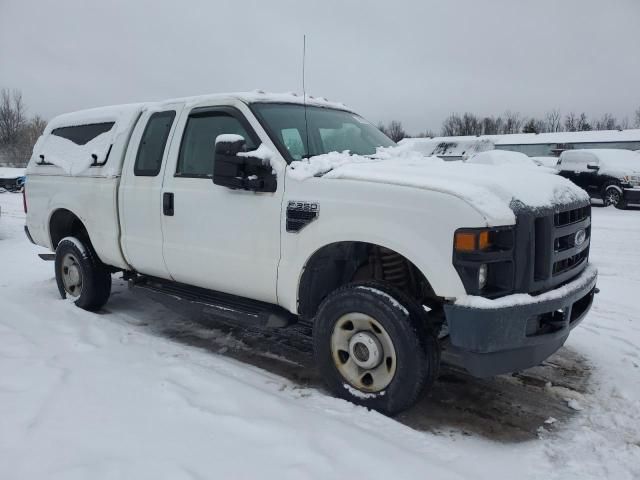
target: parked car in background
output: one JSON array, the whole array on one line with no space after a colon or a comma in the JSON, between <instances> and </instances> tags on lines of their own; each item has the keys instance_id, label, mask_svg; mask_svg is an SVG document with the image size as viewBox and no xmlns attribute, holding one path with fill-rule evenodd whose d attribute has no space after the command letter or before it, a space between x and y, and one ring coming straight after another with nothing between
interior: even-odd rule
<instances>
[{"instance_id":1,"label":"parked car in background","mask_svg":"<svg viewBox=\"0 0 640 480\"><path fill-rule=\"evenodd\" d=\"M533 159L522 153L518 152L502 150L489 150L474 155L467 159L465 163L474 164L478 164L510 167L523 168L531 168L540 171L541 169L550 173L558 173L554 168L550 168L536 163Z\"/></svg>"},{"instance_id":2,"label":"parked car in background","mask_svg":"<svg viewBox=\"0 0 640 480\"><path fill-rule=\"evenodd\" d=\"M24 184L25 176L25 168L0 167L0 192L8 191L11 192L17 192L21 191Z\"/></svg>"},{"instance_id":3,"label":"parked car in background","mask_svg":"<svg viewBox=\"0 0 640 480\"><path fill-rule=\"evenodd\" d=\"M640 204L640 155L633 151L618 149L582 149L563 152L559 157L558 168L561 176L569 179L589 193L592 198L601 198L606 206L612 205L622 209L631 204Z\"/></svg>"},{"instance_id":4,"label":"parked car in background","mask_svg":"<svg viewBox=\"0 0 640 480\"><path fill-rule=\"evenodd\" d=\"M554 156L539 156L535 157L528 157L538 165L550 168L557 170L558 157Z\"/></svg>"}]
</instances>

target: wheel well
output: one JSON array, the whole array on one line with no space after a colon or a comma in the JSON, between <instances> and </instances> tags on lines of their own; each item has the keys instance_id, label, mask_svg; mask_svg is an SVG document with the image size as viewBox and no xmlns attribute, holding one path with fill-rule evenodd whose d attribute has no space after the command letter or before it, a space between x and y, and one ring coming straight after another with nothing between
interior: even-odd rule
<instances>
[{"instance_id":1,"label":"wheel well","mask_svg":"<svg viewBox=\"0 0 640 480\"><path fill-rule=\"evenodd\" d=\"M52 248L55 249L59 243L64 237L73 236L86 242L90 243L88 232L80 219L70 211L65 209L60 209L55 211L50 220L49 225L49 230Z\"/></svg>"},{"instance_id":2,"label":"wheel well","mask_svg":"<svg viewBox=\"0 0 640 480\"><path fill-rule=\"evenodd\" d=\"M420 270L409 260L393 250L374 244L363 242L337 242L323 247L314 253L305 266L298 289L298 314L304 318L312 318L320 304L329 293L346 284L354 281L375 280L384 281L398 288L413 298L433 308L441 306L443 300L436 296L430 284Z\"/></svg>"}]
</instances>

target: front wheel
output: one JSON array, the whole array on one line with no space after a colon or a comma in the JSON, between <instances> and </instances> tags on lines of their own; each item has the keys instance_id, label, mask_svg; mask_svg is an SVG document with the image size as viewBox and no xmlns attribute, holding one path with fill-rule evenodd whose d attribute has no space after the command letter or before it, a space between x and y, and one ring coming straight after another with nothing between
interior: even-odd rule
<instances>
[{"instance_id":1,"label":"front wheel","mask_svg":"<svg viewBox=\"0 0 640 480\"><path fill-rule=\"evenodd\" d=\"M613 206L617 208L624 208L623 196L621 190L618 186L614 185L610 185L605 187L603 197L605 207L606 206Z\"/></svg>"},{"instance_id":2,"label":"front wheel","mask_svg":"<svg viewBox=\"0 0 640 480\"><path fill-rule=\"evenodd\" d=\"M320 306L314 324L313 342L316 364L326 384L335 395L357 404L389 414L398 413L413 405L425 387L430 387L436 378L440 359L440 352L437 340L428 327L426 314L420 305L396 289L376 282L350 284L337 290L327 297Z\"/></svg>"},{"instance_id":3,"label":"front wheel","mask_svg":"<svg viewBox=\"0 0 640 480\"><path fill-rule=\"evenodd\" d=\"M97 257L91 246L74 237L65 237L59 243L56 249L55 262L55 274L57 284L61 297L73 299L77 306L86 310L93 311L99 310L108 300L111 290L111 275L106 267Z\"/></svg>"}]
</instances>

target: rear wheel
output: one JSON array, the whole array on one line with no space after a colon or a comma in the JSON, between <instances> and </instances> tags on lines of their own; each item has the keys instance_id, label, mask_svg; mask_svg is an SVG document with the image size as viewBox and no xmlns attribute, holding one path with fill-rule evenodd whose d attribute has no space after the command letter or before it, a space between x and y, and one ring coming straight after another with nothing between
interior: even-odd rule
<instances>
[{"instance_id":1,"label":"rear wheel","mask_svg":"<svg viewBox=\"0 0 640 480\"><path fill-rule=\"evenodd\" d=\"M416 401L425 387L430 387L436 378L440 359L439 345L433 333L429 331L425 312L419 304L394 288L374 281L357 284L351 284L337 290L327 297L320 307L314 323L314 352L317 365L327 385L335 395L387 414L394 414L406 409Z\"/></svg>"},{"instance_id":2,"label":"rear wheel","mask_svg":"<svg viewBox=\"0 0 640 480\"><path fill-rule=\"evenodd\" d=\"M74 237L65 237L59 243L56 249L55 264L55 270L56 280L61 297L73 299L77 306L86 310L94 311L100 309L107 301L110 295L111 287L111 275L107 268L98 258L91 246Z\"/></svg>"}]
</instances>

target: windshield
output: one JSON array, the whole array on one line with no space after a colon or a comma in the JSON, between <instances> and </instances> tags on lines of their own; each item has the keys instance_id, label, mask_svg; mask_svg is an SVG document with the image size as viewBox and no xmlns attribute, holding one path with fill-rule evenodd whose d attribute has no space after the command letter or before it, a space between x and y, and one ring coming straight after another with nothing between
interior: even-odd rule
<instances>
[{"instance_id":1,"label":"windshield","mask_svg":"<svg viewBox=\"0 0 640 480\"><path fill-rule=\"evenodd\" d=\"M347 150L352 154L369 155L376 153L376 148L393 146L396 144L370 123L359 116L349 112L314 106L307 106L306 119L305 123L305 109L304 105L268 103L254 103L251 107L269 135L288 162L335 151L340 152Z\"/></svg>"}]
</instances>

